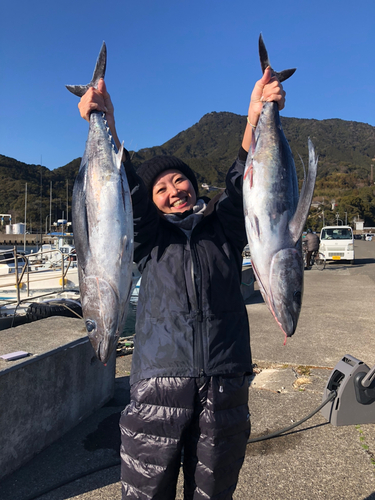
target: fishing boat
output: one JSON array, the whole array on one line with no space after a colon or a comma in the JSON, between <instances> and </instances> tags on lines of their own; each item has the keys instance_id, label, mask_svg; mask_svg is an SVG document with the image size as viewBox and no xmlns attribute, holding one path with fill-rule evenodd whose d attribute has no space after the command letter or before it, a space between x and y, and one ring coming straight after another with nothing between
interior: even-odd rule
<instances>
[{"instance_id":1,"label":"fishing boat","mask_svg":"<svg viewBox=\"0 0 375 500\"><path fill-rule=\"evenodd\" d=\"M62 255L62 253L64 257L69 257L69 260L76 261L76 256L73 235L68 233L55 233L51 234L52 239L53 237L52 243L47 244L43 244L34 254L33 250L28 256L29 263L39 262L60 263Z\"/></svg>"},{"instance_id":2,"label":"fishing boat","mask_svg":"<svg viewBox=\"0 0 375 500\"><path fill-rule=\"evenodd\" d=\"M51 316L61 316L82 317L82 312L80 300L77 262L74 247L49 248L51 245L45 245L35 254L27 255L14 249L10 250L0 251L0 330ZM132 308L136 307L138 293L140 281L140 273L134 262L132 272L133 289L131 298Z\"/></svg>"},{"instance_id":3,"label":"fishing boat","mask_svg":"<svg viewBox=\"0 0 375 500\"><path fill-rule=\"evenodd\" d=\"M61 250L55 249L51 253L50 249L40 251L37 257L30 258L26 254L19 252L15 248L11 250L0 251L0 296L19 300L43 293L78 288L78 271L77 262L71 254L63 254Z\"/></svg>"}]
</instances>

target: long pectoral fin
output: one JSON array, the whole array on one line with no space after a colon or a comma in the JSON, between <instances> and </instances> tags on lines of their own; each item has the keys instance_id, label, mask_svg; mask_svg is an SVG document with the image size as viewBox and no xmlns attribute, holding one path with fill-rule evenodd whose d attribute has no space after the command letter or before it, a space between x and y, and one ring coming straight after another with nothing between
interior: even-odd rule
<instances>
[{"instance_id":1,"label":"long pectoral fin","mask_svg":"<svg viewBox=\"0 0 375 500\"><path fill-rule=\"evenodd\" d=\"M304 182L301 192L296 211L289 224L289 230L292 239L295 245L302 234L306 221L311 204L316 180L318 159L316 157L312 141L308 137L309 159L309 166L306 180Z\"/></svg>"}]
</instances>

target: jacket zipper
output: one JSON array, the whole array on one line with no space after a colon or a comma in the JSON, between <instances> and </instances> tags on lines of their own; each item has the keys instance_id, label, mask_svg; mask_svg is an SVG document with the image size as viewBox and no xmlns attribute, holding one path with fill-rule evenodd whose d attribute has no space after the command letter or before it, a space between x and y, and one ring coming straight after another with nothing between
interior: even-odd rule
<instances>
[{"instance_id":1,"label":"jacket zipper","mask_svg":"<svg viewBox=\"0 0 375 500\"><path fill-rule=\"evenodd\" d=\"M201 297L202 295L201 290L197 290L197 285L195 277L199 272L200 279L199 282L202 287L202 275L198 257L195 247L191 240L189 241L191 252L191 274L195 304L196 324L196 333L194 341L194 346L196 355L195 358L195 362L197 370L200 376L204 375L203 350L203 337L202 332L203 314L201 304Z\"/></svg>"}]
</instances>

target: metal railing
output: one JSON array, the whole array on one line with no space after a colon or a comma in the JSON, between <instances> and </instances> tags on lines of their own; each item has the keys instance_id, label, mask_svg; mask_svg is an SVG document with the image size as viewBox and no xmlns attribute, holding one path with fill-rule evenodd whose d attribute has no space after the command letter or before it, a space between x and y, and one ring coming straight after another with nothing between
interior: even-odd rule
<instances>
[{"instance_id":1,"label":"metal railing","mask_svg":"<svg viewBox=\"0 0 375 500\"><path fill-rule=\"evenodd\" d=\"M61 290L64 291L66 282L65 279L72 262L70 254L66 254L57 249L40 250L35 254L27 255L18 253L16 247L9 251L12 253L12 257L7 258L0 260L0 264L14 265L14 272L11 271L5 274L0 274L0 289L15 285L17 296L17 304L21 302L20 293L24 283L28 297L30 293L30 280L34 276L38 276L38 280L33 281L35 282L43 281L51 277L47 275L52 271L61 271ZM60 254L52 260L46 258L47 254L53 254ZM29 258L32 255L32 264ZM49 263L51 267L46 267ZM8 281L6 277L10 278Z\"/></svg>"}]
</instances>

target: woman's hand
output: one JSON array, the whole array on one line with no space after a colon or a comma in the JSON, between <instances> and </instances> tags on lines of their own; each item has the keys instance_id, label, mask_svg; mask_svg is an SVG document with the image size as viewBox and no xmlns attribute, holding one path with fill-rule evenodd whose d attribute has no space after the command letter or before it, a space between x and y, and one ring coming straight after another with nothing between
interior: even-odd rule
<instances>
[{"instance_id":1,"label":"woman's hand","mask_svg":"<svg viewBox=\"0 0 375 500\"><path fill-rule=\"evenodd\" d=\"M105 83L103 79L100 79L98 83L98 90L91 86L81 99L78 107L80 111L81 117L88 121L92 111L100 111L112 114L114 114L114 108L109 95L107 91Z\"/></svg>"},{"instance_id":2,"label":"woman's hand","mask_svg":"<svg viewBox=\"0 0 375 500\"><path fill-rule=\"evenodd\" d=\"M252 92L248 111L247 122L242 144L243 149L249 151L252 139L253 130L256 128L263 105L264 102L269 102L273 101L278 103L279 110L283 109L285 105L285 98L286 94L281 84L276 77L272 77L272 69L267 67L261 79L257 81Z\"/></svg>"},{"instance_id":3,"label":"woman's hand","mask_svg":"<svg viewBox=\"0 0 375 500\"><path fill-rule=\"evenodd\" d=\"M88 121L90 120L90 114L94 111L101 111L106 113L106 119L117 147L120 148L120 143L116 131L114 115L114 108L109 93L108 93L104 79L100 79L98 83L98 88L96 89L91 86L81 99L78 105L81 117Z\"/></svg>"},{"instance_id":4,"label":"woman's hand","mask_svg":"<svg viewBox=\"0 0 375 500\"><path fill-rule=\"evenodd\" d=\"M248 113L249 120L252 125L256 126L262 109L263 103L273 101L278 103L279 110L283 109L285 105L285 98L286 94L281 84L276 77L271 77L272 73L271 69L268 67L265 71L262 78L255 84L251 97Z\"/></svg>"}]
</instances>

